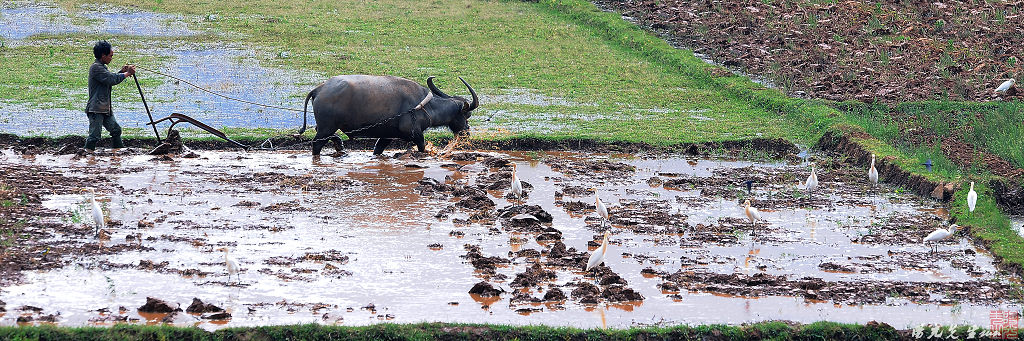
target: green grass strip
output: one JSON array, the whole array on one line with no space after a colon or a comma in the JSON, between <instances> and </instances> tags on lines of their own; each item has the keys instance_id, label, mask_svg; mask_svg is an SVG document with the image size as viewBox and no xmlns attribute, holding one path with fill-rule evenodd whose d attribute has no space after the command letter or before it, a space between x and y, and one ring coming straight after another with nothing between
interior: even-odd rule
<instances>
[{"instance_id":1,"label":"green grass strip","mask_svg":"<svg viewBox=\"0 0 1024 341\"><path fill-rule=\"evenodd\" d=\"M0 339L7 340L269 340L490 340L684 340L689 339L764 340L889 340L898 338L898 332L893 328L883 325L842 324L831 322L818 322L806 325L793 325L781 322L763 322L746 326L709 325L699 326L648 327L624 329L581 329L564 327L431 323L403 324L384 324L351 327L345 326L326 326L317 324L226 328L211 332L194 327L148 326L122 324L111 327L62 327L48 326L0 327Z\"/></svg>"},{"instance_id":2,"label":"green grass strip","mask_svg":"<svg viewBox=\"0 0 1024 341\"><path fill-rule=\"evenodd\" d=\"M1009 219L1000 212L994 199L992 190L984 180L976 180L975 185L975 191L979 194L976 208L973 212L969 211L966 198L970 187L968 182L963 183L950 205L950 214L955 217L959 226L969 226L970 235L974 238L979 240L995 255L1009 266L1015 266L1018 273L1024 271L1024 239L1012 227ZM1024 297L1015 298L1024 301Z\"/></svg>"}]
</instances>

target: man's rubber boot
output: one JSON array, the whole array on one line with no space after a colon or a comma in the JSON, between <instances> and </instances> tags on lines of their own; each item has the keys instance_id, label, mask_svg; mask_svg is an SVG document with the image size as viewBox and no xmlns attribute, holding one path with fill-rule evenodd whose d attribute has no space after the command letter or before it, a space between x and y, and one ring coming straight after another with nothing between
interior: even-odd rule
<instances>
[{"instance_id":1,"label":"man's rubber boot","mask_svg":"<svg viewBox=\"0 0 1024 341\"><path fill-rule=\"evenodd\" d=\"M97 143L97 141L87 141L84 148L91 151L96 149L95 148Z\"/></svg>"}]
</instances>

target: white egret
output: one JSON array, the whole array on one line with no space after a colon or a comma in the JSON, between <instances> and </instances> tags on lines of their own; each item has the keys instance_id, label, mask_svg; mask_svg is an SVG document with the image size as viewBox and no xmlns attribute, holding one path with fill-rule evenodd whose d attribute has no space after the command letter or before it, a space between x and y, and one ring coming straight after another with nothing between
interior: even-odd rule
<instances>
[{"instance_id":1,"label":"white egret","mask_svg":"<svg viewBox=\"0 0 1024 341\"><path fill-rule=\"evenodd\" d=\"M523 193L523 189L522 184L516 173L517 173L517 166L514 162L512 165L513 166L511 184L511 192L516 198L521 200Z\"/></svg>"},{"instance_id":2,"label":"white egret","mask_svg":"<svg viewBox=\"0 0 1024 341\"><path fill-rule=\"evenodd\" d=\"M229 249L225 247L217 250L220 251L224 251L225 264L229 277L229 282L232 276L236 276L240 283L240 277L238 277L238 273L239 269L237 261L229 255Z\"/></svg>"},{"instance_id":3,"label":"white egret","mask_svg":"<svg viewBox=\"0 0 1024 341\"><path fill-rule=\"evenodd\" d=\"M995 90L996 93L1005 93L1011 88L1015 85L1015 79L1010 79L1000 84Z\"/></svg>"},{"instance_id":4,"label":"white egret","mask_svg":"<svg viewBox=\"0 0 1024 341\"><path fill-rule=\"evenodd\" d=\"M603 238L601 245L590 255L585 271L589 271L591 269L604 262L606 256L608 245L608 241L610 234L608 231L604 231Z\"/></svg>"},{"instance_id":5,"label":"white egret","mask_svg":"<svg viewBox=\"0 0 1024 341\"><path fill-rule=\"evenodd\" d=\"M102 210L100 206L95 199L95 194L94 189L90 188L87 190L90 194L91 208L91 213L95 226L94 234L98 236L100 232L100 230L106 228L105 219Z\"/></svg>"},{"instance_id":6,"label":"white egret","mask_svg":"<svg viewBox=\"0 0 1024 341\"><path fill-rule=\"evenodd\" d=\"M750 220L751 224L755 224L759 220L761 219L759 213L757 209L750 206L750 201L748 198L744 203L744 212L748 219Z\"/></svg>"},{"instance_id":7,"label":"white egret","mask_svg":"<svg viewBox=\"0 0 1024 341\"><path fill-rule=\"evenodd\" d=\"M873 185L877 185L878 181L878 172L876 168L875 167L875 154L872 154L871 159L871 163L870 168L868 172L868 176L869 180Z\"/></svg>"},{"instance_id":8,"label":"white egret","mask_svg":"<svg viewBox=\"0 0 1024 341\"><path fill-rule=\"evenodd\" d=\"M955 224L950 226L948 230L946 229L938 228L925 237L923 241L926 242L932 242L932 245L936 252L937 248L936 242L947 239L955 233L958 226Z\"/></svg>"},{"instance_id":9,"label":"white egret","mask_svg":"<svg viewBox=\"0 0 1024 341\"><path fill-rule=\"evenodd\" d=\"M811 172L806 181L806 190L809 192L816 190L818 186L818 182L813 162L811 165Z\"/></svg>"},{"instance_id":10,"label":"white egret","mask_svg":"<svg viewBox=\"0 0 1024 341\"><path fill-rule=\"evenodd\" d=\"M595 195L595 202L596 210L598 214L602 219L602 228L605 223L609 219L609 215L608 211L606 207L600 199L596 189L594 189Z\"/></svg>"},{"instance_id":11,"label":"white egret","mask_svg":"<svg viewBox=\"0 0 1024 341\"><path fill-rule=\"evenodd\" d=\"M978 196L977 192L974 189L974 183L972 180L970 189L967 196L967 202L970 213L974 211L976 207Z\"/></svg>"}]
</instances>

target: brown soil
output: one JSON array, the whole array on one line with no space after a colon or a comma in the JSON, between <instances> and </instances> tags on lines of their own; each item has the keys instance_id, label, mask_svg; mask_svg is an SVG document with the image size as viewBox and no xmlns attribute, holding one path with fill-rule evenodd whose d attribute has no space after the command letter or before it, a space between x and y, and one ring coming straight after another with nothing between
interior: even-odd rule
<instances>
[{"instance_id":1,"label":"brown soil","mask_svg":"<svg viewBox=\"0 0 1024 341\"><path fill-rule=\"evenodd\" d=\"M825 300L840 304L881 304L892 298L905 298L918 303L933 303L948 304L956 302L972 302L983 303L1006 300L1017 291L1009 284L993 283L988 281L952 282L932 282L926 283L912 282L846 281L825 281L820 278L809 277L793 280L764 273L749 275L736 273L725 274L680 271L675 273L661 276L666 282L660 286L668 291L677 291L680 287L692 291L708 292L751 297L778 295L796 296L814 300Z\"/></svg>"},{"instance_id":2,"label":"brown soil","mask_svg":"<svg viewBox=\"0 0 1024 341\"><path fill-rule=\"evenodd\" d=\"M483 150L532 150L555 151L573 151L603 153L666 153L696 155L720 155L723 150L730 155L738 155L747 151L758 151L772 157L780 157L799 153L799 147L784 139L755 138L751 140L696 143L687 143L665 146L658 146L645 143L611 142L592 140L565 140L557 141L527 138L507 141L474 141L464 148ZM26 137L10 134L0 134L0 146L13 148L18 152L31 154L54 153L62 149L78 152L75 147L84 145L84 136L69 136L53 138L35 137ZM216 140L190 141L185 142L186 147L196 150L234 150L240 148L226 141ZM272 138L276 150L310 150L309 144L290 138L276 138ZM149 151L156 146L156 140L148 138L136 139L129 138L124 141L127 147ZM347 149L367 150L373 148L374 139L355 139L344 141ZM391 148L406 148L413 145L402 141L394 141ZM502 167L501 160L487 160L490 167ZM109 146L109 139L102 139L99 146ZM439 139L435 144L447 144L450 139ZM471 158L473 154L462 157Z\"/></svg>"},{"instance_id":3,"label":"brown soil","mask_svg":"<svg viewBox=\"0 0 1024 341\"><path fill-rule=\"evenodd\" d=\"M994 89L1007 78L1023 78L1024 38L1020 34L1024 29L1024 5L1018 1L984 2L955 1L863 2L817 2L807 1L785 2L748 0L736 1L627 1L597 0L598 5L611 8L666 37L669 41L707 56L717 63L752 75L764 75L791 95L841 101L846 100L898 102L948 98L976 101L997 100ZM1003 97L1022 99L1019 90L1016 94Z\"/></svg>"}]
</instances>

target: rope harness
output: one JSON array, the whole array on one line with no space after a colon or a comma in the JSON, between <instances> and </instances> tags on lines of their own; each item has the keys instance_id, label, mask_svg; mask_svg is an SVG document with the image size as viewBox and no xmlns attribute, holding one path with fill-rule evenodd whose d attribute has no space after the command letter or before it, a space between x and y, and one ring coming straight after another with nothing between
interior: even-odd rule
<instances>
[{"instance_id":1,"label":"rope harness","mask_svg":"<svg viewBox=\"0 0 1024 341\"><path fill-rule=\"evenodd\" d=\"M305 110L258 103L229 96L207 89L181 78L134 64L135 67L158 75L179 81L199 90L230 100L245 103L262 107L305 113ZM377 127L406 114L410 114L421 109L429 115L425 107L433 97L432 93L428 92L427 96L417 105L407 111L398 113L366 126L349 131L341 131L348 136ZM272 151L289 148L293 149L300 146L309 145L322 141L328 141L335 138L341 139L336 133L329 136L302 142L274 147L272 139L281 137L294 136L294 135L279 134L268 138L256 147L250 146L248 148L253 148ZM298 140L300 136L295 136Z\"/></svg>"}]
</instances>

